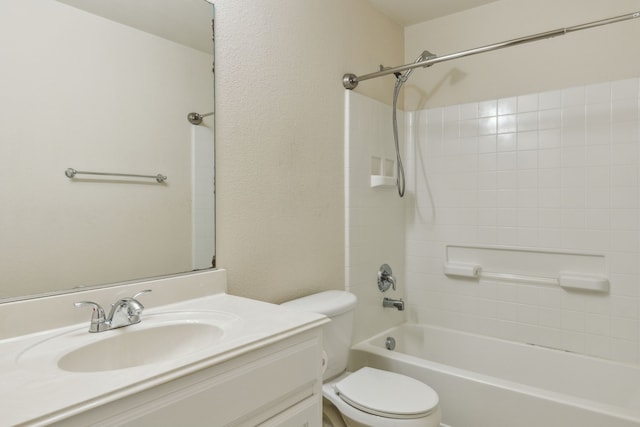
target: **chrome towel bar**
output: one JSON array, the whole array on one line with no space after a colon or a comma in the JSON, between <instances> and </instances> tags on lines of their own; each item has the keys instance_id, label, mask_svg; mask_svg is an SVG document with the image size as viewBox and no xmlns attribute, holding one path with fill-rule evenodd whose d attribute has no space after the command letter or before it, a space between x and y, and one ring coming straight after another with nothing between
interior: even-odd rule
<instances>
[{"instance_id":1,"label":"chrome towel bar","mask_svg":"<svg viewBox=\"0 0 640 427\"><path fill-rule=\"evenodd\" d=\"M159 183L163 183L167 180L167 176L161 174L153 175L126 174L120 173L95 172L83 171L79 171L72 168L67 168L64 174L69 178L74 178L78 174L92 175L109 176L125 177L146 178L155 179Z\"/></svg>"}]
</instances>

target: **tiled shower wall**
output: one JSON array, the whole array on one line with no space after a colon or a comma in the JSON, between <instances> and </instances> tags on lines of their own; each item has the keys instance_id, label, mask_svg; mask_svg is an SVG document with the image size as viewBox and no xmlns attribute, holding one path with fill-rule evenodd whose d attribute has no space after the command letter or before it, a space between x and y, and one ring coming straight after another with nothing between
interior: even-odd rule
<instances>
[{"instance_id":1,"label":"tiled shower wall","mask_svg":"<svg viewBox=\"0 0 640 427\"><path fill-rule=\"evenodd\" d=\"M640 251L640 106L639 78L415 112L407 114L409 179L406 201L405 270L409 321L439 325L521 342L538 344L605 358L636 363L640 362L640 281L639 277ZM454 244L603 255L611 290L604 294L564 290L558 287L498 281L449 278L442 273L446 246Z\"/></svg>"}]
</instances>

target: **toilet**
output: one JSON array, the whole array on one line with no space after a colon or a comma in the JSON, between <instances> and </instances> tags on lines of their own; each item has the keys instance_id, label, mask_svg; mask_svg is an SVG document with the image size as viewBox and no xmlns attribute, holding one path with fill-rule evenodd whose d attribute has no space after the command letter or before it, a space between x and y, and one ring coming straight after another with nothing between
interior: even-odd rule
<instances>
[{"instance_id":1,"label":"toilet","mask_svg":"<svg viewBox=\"0 0 640 427\"><path fill-rule=\"evenodd\" d=\"M308 311L323 314L332 320L323 327L323 338L325 369L323 376L323 426L339 427L345 425L349 427L439 427L441 419L438 395L432 388L417 380L397 373L366 367L353 372L346 371L352 336L354 309L357 301L355 295L345 291L326 291L283 303L284 308Z\"/></svg>"}]
</instances>

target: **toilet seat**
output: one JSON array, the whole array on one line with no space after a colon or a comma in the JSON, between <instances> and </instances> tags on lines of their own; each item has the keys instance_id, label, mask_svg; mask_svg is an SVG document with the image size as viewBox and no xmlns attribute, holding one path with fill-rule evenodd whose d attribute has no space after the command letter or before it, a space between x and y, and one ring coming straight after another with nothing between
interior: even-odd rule
<instances>
[{"instance_id":1,"label":"toilet seat","mask_svg":"<svg viewBox=\"0 0 640 427\"><path fill-rule=\"evenodd\" d=\"M424 383L409 377L395 373L376 369L368 367L364 367L335 383L334 388L337 394L343 401L357 409L370 414L393 419L414 419L428 416L438 406L439 400L437 393Z\"/></svg>"}]
</instances>

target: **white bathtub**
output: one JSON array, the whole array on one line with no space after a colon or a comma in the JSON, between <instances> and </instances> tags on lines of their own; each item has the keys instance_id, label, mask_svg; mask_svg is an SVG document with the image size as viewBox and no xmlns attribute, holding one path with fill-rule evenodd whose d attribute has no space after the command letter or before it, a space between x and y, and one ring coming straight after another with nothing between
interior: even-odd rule
<instances>
[{"instance_id":1,"label":"white bathtub","mask_svg":"<svg viewBox=\"0 0 640 427\"><path fill-rule=\"evenodd\" d=\"M443 416L443 424L452 427L619 427L640 426L640 367L532 345L518 343L436 327L406 324L388 331L352 347L352 370L365 365L409 375L428 384L438 392ZM385 349L385 341L388 336L396 338L396 348L392 351Z\"/></svg>"}]
</instances>

